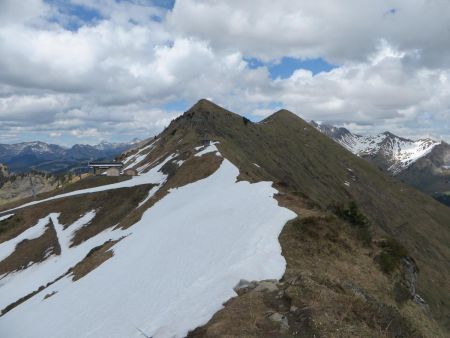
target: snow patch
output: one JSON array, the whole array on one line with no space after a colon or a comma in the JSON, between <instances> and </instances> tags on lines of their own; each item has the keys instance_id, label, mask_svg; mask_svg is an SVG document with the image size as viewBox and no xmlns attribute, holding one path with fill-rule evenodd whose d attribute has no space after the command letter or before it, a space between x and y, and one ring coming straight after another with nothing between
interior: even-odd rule
<instances>
[{"instance_id":1,"label":"snow patch","mask_svg":"<svg viewBox=\"0 0 450 338\"><path fill-rule=\"evenodd\" d=\"M139 337L145 335L155 337L183 337L190 330L205 323L219 310L228 299L236 295L232 288L242 279L250 280L277 279L282 278L286 263L282 255L278 237L285 223L297 215L291 211L279 206L273 195L278 192L272 187L272 182L251 183L237 180L240 171L225 158L218 170L209 177L170 191L167 195L144 213L140 221L127 229L131 234L113 246L114 256L82 278L73 283L68 277L60 280L41 293L29 299L0 318L0 331L7 337L65 338L84 337ZM9 278L0 289L0 301L7 304L66 271L67 267L82 259L89 249L112 237L123 235L122 231L114 230L100 234L74 248L69 248L59 257L52 257L42 264L35 264L30 269ZM43 302L44 294L57 292ZM57 264L58 259L65 264Z\"/></svg>"},{"instance_id":2,"label":"snow patch","mask_svg":"<svg viewBox=\"0 0 450 338\"><path fill-rule=\"evenodd\" d=\"M141 162L146 158L148 154L143 154L131 159L131 163L126 166L123 170L129 169L137 165Z\"/></svg>"},{"instance_id":3,"label":"snow patch","mask_svg":"<svg viewBox=\"0 0 450 338\"><path fill-rule=\"evenodd\" d=\"M220 153L218 149L215 145L219 143L220 142L210 142L204 149L200 151L195 154L196 157L200 157L208 153L215 152L217 156L220 156ZM198 148L197 146L196 150Z\"/></svg>"},{"instance_id":4,"label":"snow patch","mask_svg":"<svg viewBox=\"0 0 450 338\"><path fill-rule=\"evenodd\" d=\"M178 160L174 162L179 167L186 161L184 160Z\"/></svg>"},{"instance_id":5,"label":"snow patch","mask_svg":"<svg viewBox=\"0 0 450 338\"><path fill-rule=\"evenodd\" d=\"M155 140L148 145L140 149L136 153L131 155L124 159L124 164L125 162L126 166L124 170L131 168L137 165L145 159L150 152L157 140ZM150 148L150 151L146 151L149 150Z\"/></svg>"},{"instance_id":6,"label":"snow patch","mask_svg":"<svg viewBox=\"0 0 450 338\"><path fill-rule=\"evenodd\" d=\"M0 222L10 218L15 215L13 214L5 214L7 215L0 216Z\"/></svg>"},{"instance_id":7,"label":"snow patch","mask_svg":"<svg viewBox=\"0 0 450 338\"><path fill-rule=\"evenodd\" d=\"M0 261L2 261L13 253L17 244L18 244L24 240L30 240L38 238L43 235L46 229L46 226L49 222L49 218L48 216L41 219L33 226L24 231L20 234L14 238L4 242L0 244Z\"/></svg>"},{"instance_id":8,"label":"snow patch","mask_svg":"<svg viewBox=\"0 0 450 338\"><path fill-rule=\"evenodd\" d=\"M150 189L146 198L140 202L136 208L137 209L147 202L151 197L153 197L156 192L160 187L160 185L159 185Z\"/></svg>"},{"instance_id":9,"label":"snow patch","mask_svg":"<svg viewBox=\"0 0 450 338\"><path fill-rule=\"evenodd\" d=\"M44 219L51 219L56 231L62 254L49 256L45 261L31 265L27 269L18 271L4 276L0 279L0 309L4 309L8 305L29 294L66 273L68 269L72 267L86 256L92 248L101 245L107 241L118 239L126 235L125 230L114 230L108 229L78 245L74 247L70 247L74 232L89 223L96 214L92 211L83 216L65 229L58 221L59 213L52 213ZM0 322L0 332L4 333L3 329L5 322ZM36 337L31 333L22 335L24 337ZM21 335L10 334L5 336L10 337L21 337ZM66 335L60 335L61 338Z\"/></svg>"}]
</instances>

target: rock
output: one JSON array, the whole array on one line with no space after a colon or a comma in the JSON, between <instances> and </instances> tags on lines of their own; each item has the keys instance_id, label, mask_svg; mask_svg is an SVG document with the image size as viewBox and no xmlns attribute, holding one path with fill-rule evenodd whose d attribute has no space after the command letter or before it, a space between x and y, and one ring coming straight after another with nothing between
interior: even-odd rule
<instances>
[{"instance_id":1,"label":"rock","mask_svg":"<svg viewBox=\"0 0 450 338\"><path fill-rule=\"evenodd\" d=\"M259 282L255 289L255 291L261 292L263 291L267 291L271 292L278 291L279 289L277 280L267 280Z\"/></svg>"},{"instance_id":2,"label":"rock","mask_svg":"<svg viewBox=\"0 0 450 338\"><path fill-rule=\"evenodd\" d=\"M290 308L290 312L295 313L298 311L298 307L294 305L293 304Z\"/></svg>"},{"instance_id":3,"label":"rock","mask_svg":"<svg viewBox=\"0 0 450 338\"><path fill-rule=\"evenodd\" d=\"M281 299L285 296L285 292L282 290L280 290L277 295L276 297L277 299Z\"/></svg>"},{"instance_id":4,"label":"rock","mask_svg":"<svg viewBox=\"0 0 450 338\"><path fill-rule=\"evenodd\" d=\"M241 289L246 288L249 286L250 282L244 279L241 279L236 286L232 289L236 292Z\"/></svg>"},{"instance_id":5,"label":"rock","mask_svg":"<svg viewBox=\"0 0 450 338\"><path fill-rule=\"evenodd\" d=\"M277 312L273 312L268 318L272 321L275 322L280 323L281 329L283 330L287 330L289 329L289 325L287 317Z\"/></svg>"},{"instance_id":6,"label":"rock","mask_svg":"<svg viewBox=\"0 0 450 338\"><path fill-rule=\"evenodd\" d=\"M414 260L410 257L405 257L402 259L403 275L403 281L402 281L406 288L408 289L410 298L413 300L415 299L416 293L417 278L418 270L417 266Z\"/></svg>"},{"instance_id":7,"label":"rock","mask_svg":"<svg viewBox=\"0 0 450 338\"><path fill-rule=\"evenodd\" d=\"M252 281L250 282L244 279L241 279L238 283L233 289L238 295L240 295L244 294L249 291L256 288L257 287L259 283L255 281Z\"/></svg>"},{"instance_id":8,"label":"rock","mask_svg":"<svg viewBox=\"0 0 450 338\"><path fill-rule=\"evenodd\" d=\"M421 305L426 305L426 302L425 301L420 295L416 294L415 295L413 299L414 302Z\"/></svg>"}]
</instances>

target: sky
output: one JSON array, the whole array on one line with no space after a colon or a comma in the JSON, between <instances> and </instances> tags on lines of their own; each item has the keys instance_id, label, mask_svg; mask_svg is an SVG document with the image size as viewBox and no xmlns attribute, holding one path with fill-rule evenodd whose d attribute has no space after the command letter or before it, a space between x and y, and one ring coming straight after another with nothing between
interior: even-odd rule
<instances>
[{"instance_id":1,"label":"sky","mask_svg":"<svg viewBox=\"0 0 450 338\"><path fill-rule=\"evenodd\" d=\"M356 133L371 134L387 130L404 137L414 138L431 137L450 142L450 2L446 0L317 0L313 1L271 0L29 0L0 0L0 144L37 140L65 145L149 138L156 134L201 98L207 98L228 109L257 121L282 108L288 109L305 119L326 122L345 127Z\"/></svg>"}]
</instances>

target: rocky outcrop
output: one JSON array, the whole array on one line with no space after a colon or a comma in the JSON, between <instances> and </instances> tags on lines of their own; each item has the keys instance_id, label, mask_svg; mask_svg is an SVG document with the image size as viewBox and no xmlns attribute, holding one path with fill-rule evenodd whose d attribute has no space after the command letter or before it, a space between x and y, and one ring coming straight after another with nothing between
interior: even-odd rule
<instances>
[{"instance_id":1,"label":"rocky outcrop","mask_svg":"<svg viewBox=\"0 0 450 338\"><path fill-rule=\"evenodd\" d=\"M1 184L0 189L0 204L4 204L10 202L53 190L59 186L59 178L53 175L38 173L29 173L31 174L13 175L3 176L3 181L0 175L0 179Z\"/></svg>"},{"instance_id":2,"label":"rocky outcrop","mask_svg":"<svg viewBox=\"0 0 450 338\"><path fill-rule=\"evenodd\" d=\"M402 273L402 277L401 282L408 293L409 298L418 304L425 304L424 300L421 296L417 294L417 283L419 270L413 258L408 256L402 259L402 268L401 266Z\"/></svg>"}]
</instances>

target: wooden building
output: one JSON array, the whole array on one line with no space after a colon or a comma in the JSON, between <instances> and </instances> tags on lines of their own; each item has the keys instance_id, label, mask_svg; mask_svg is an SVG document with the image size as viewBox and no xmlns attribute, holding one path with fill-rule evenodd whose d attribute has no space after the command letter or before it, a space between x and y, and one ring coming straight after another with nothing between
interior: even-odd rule
<instances>
[{"instance_id":1,"label":"wooden building","mask_svg":"<svg viewBox=\"0 0 450 338\"><path fill-rule=\"evenodd\" d=\"M91 162L88 164L89 168L93 169L95 175L100 175L106 171L107 176L119 176L121 168L123 167L123 163L121 162L104 162L94 161L96 162ZM117 169L115 170L110 170L109 172L109 169ZM117 170L117 175L116 173Z\"/></svg>"}]
</instances>

